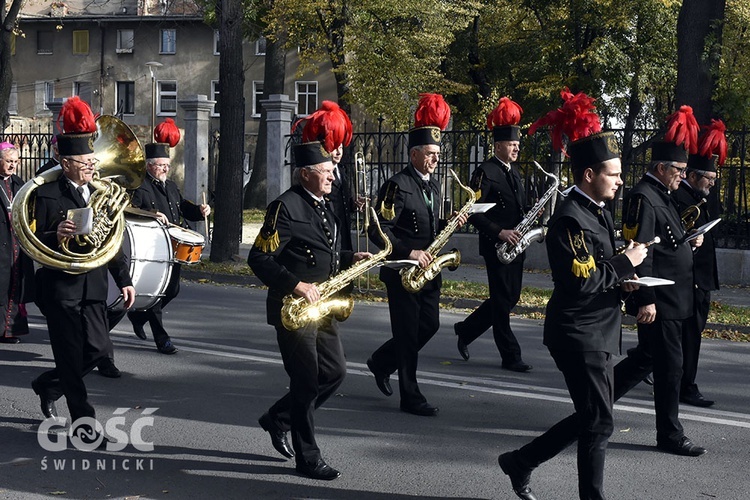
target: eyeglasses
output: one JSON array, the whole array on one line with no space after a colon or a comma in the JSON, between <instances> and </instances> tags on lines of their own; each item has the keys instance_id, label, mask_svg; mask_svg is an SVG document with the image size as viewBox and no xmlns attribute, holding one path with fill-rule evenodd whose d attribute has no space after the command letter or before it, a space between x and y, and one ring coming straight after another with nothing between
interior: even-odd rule
<instances>
[{"instance_id":1,"label":"eyeglasses","mask_svg":"<svg viewBox=\"0 0 750 500\"><path fill-rule=\"evenodd\" d=\"M331 176L333 176L334 172L333 170L323 170L317 167L309 167L308 169L326 177Z\"/></svg>"},{"instance_id":2,"label":"eyeglasses","mask_svg":"<svg viewBox=\"0 0 750 500\"><path fill-rule=\"evenodd\" d=\"M101 162L97 159L93 159L87 162L82 161L72 158L68 157L66 160L71 161L84 166L87 167L95 167Z\"/></svg>"},{"instance_id":3,"label":"eyeglasses","mask_svg":"<svg viewBox=\"0 0 750 500\"><path fill-rule=\"evenodd\" d=\"M669 164L668 166L678 171L680 175L682 175L686 173L687 167L679 167L673 164Z\"/></svg>"},{"instance_id":4,"label":"eyeglasses","mask_svg":"<svg viewBox=\"0 0 750 500\"><path fill-rule=\"evenodd\" d=\"M167 163L165 164L152 164L153 166L157 168L161 168L166 170L171 168L171 164Z\"/></svg>"},{"instance_id":5,"label":"eyeglasses","mask_svg":"<svg viewBox=\"0 0 750 500\"><path fill-rule=\"evenodd\" d=\"M699 175L707 180L712 185L716 183L717 179L717 177L711 177L707 175L703 174L699 174Z\"/></svg>"}]
</instances>

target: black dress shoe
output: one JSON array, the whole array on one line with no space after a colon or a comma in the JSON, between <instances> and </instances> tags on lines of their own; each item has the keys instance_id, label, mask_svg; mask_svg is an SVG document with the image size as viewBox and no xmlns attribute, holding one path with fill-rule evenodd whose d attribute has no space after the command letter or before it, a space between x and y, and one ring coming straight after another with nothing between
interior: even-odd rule
<instances>
[{"instance_id":1,"label":"black dress shoe","mask_svg":"<svg viewBox=\"0 0 750 500\"><path fill-rule=\"evenodd\" d=\"M296 470L301 474L312 479L323 480L332 480L341 476L340 472L326 464L324 460L321 457L315 464L297 463L296 466Z\"/></svg>"},{"instance_id":2,"label":"black dress shoe","mask_svg":"<svg viewBox=\"0 0 750 500\"><path fill-rule=\"evenodd\" d=\"M161 344L157 344L157 349L160 353L170 355L175 353L179 350L172 344L171 340L168 340Z\"/></svg>"},{"instance_id":3,"label":"black dress shoe","mask_svg":"<svg viewBox=\"0 0 750 500\"><path fill-rule=\"evenodd\" d=\"M11 344L16 344L20 342L20 338L13 336L7 336L9 337L2 336L4 337L0 337L0 343Z\"/></svg>"},{"instance_id":4,"label":"black dress shoe","mask_svg":"<svg viewBox=\"0 0 750 500\"><path fill-rule=\"evenodd\" d=\"M138 338L142 340L146 340L146 334L144 329L144 325L139 325L133 324L133 329L135 334Z\"/></svg>"},{"instance_id":5,"label":"black dress shoe","mask_svg":"<svg viewBox=\"0 0 750 500\"><path fill-rule=\"evenodd\" d=\"M457 339L457 347L458 351L462 358L466 361L468 361L470 357L470 354L468 350L468 347L463 340L459 337Z\"/></svg>"},{"instance_id":6,"label":"black dress shoe","mask_svg":"<svg viewBox=\"0 0 750 500\"><path fill-rule=\"evenodd\" d=\"M426 402L415 405L411 405L401 404L400 409L405 412L420 416L435 416L439 413L439 408L433 406Z\"/></svg>"},{"instance_id":7,"label":"black dress shoe","mask_svg":"<svg viewBox=\"0 0 750 500\"><path fill-rule=\"evenodd\" d=\"M258 421L263 429L270 434L272 445L280 454L288 458L293 458L295 454L288 442L286 432L281 431L275 424L268 413L264 413Z\"/></svg>"},{"instance_id":8,"label":"black dress shoe","mask_svg":"<svg viewBox=\"0 0 750 500\"><path fill-rule=\"evenodd\" d=\"M653 386L654 383L652 374L648 374L643 380L643 382L650 386Z\"/></svg>"},{"instance_id":9,"label":"black dress shoe","mask_svg":"<svg viewBox=\"0 0 750 500\"><path fill-rule=\"evenodd\" d=\"M503 362L501 366L504 369L516 372L527 372L532 370L532 366L520 360L519 361L508 363Z\"/></svg>"},{"instance_id":10,"label":"black dress shoe","mask_svg":"<svg viewBox=\"0 0 750 500\"><path fill-rule=\"evenodd\" d=\"M393 393L390 383L390 375L387 374L378 370L373 361L371 357L367 361L367 365L370 370L373 374L375 378L376 384L378 388L383 394L390 397Z\"/></svg>"},{"instance_id":11,"label":"black dress shoe","mask_svg":"<svg viewBox=\"0 0 750 500\"><path fill-rule=\"evenodd\" d=\"M680 402L683 403L698 407L708 407L712 406L715 402L711 400L706 399L699 391L694 393L686 394L680 396Z\"/></svg>"},{"instance_id":12,"label":"black dress shoe","mask_svg":"<svg viewBox=\"0 0 750 500\"><path fill-rule=\"evenodd\" d=\"M108 358L106 358L100 362L98 366L98 373L104 377L113 378L120 378L122 374L120 370L116 367L113 360Z\"/></svg>"},{"instance_id":13,"label":"black dress shoe","mask_svg":"<svg viewBox=\"0 0 750 500\"><path fill-rule=\"evenodd\" d=\"M40 400L40 407L43 414L46 418L58 418L58 414L56 408L54 400L48 398L41 387L36 379L32 381L31 386L34 392L39 396Z\"/></svg>"},{"instance_id":14,"label":"black dress shoe","mask_svg":"<svg viewBox=\"0 0 750 500\"><path fill-rule=\"evenodd\" d=\"M657 442L657 448L668 453L684 456L698 457L704 454L708 451L704 448L693 444L688 437L684 436L676 441L669 441Z\"/></svg>"},{"instance_id":15,"label":"black dress shoe","mask_svg":"<svg viewBox=\"0 0 750 500\"><path fill-rule=\"evenodd\" d=\"M509 476L514 493L520 498L526 500L537 500L537 498L529 486L531 474L531 470L521 468L514 459L513 452L508 452L498 456L498 463L504 473Z\"/></svg>"}]
</instances>

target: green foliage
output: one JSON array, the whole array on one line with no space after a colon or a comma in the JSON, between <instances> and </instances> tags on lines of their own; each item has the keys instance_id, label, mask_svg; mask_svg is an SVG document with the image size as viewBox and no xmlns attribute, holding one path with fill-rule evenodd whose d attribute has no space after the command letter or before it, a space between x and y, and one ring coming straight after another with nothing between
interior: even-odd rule
<instances>
[{"instance_id":1,"label":"green foliage","mask_svg":"<svg viewBox=\"0 0 750 500\"><path fill-rule=\"evenodd\" d=\"M718 87L715 95L718 113L727 123L727 127L734 128L750 125L750 119L746 111L750 106L750 4L745 0L727 0L726 7L725 24L723 30L722 49Z\"/></svg>"}]
</instances>

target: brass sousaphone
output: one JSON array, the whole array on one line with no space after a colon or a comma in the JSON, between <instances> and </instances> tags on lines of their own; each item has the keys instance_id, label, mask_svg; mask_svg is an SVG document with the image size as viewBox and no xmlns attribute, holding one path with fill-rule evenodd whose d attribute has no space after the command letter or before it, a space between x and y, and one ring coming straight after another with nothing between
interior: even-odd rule
<instances>
[{"instance_id":1,"label":"brass sousaphone","mask_svg":"<svg viewBox=\"0 0 750 500\"><path fill-rule=\"evenodd\" d=\"M62 174L61 167L56 167L28 181L15 196L12 206L12 225L20 245L26 254L43 266L73 274L82 274L101 266L110 261L121 247L125 224L124 211L131 199L125 190L138 188L145 176L146 166L144 151L137 137L125 123L113 116L103 115L96 119L97 136L94 142L94 154L99 161L99 165L90 184L95 190L87 204L93 211L92 231L88 234L76 236L77 250L69 249L69 241L62 242L60 252L47 246L34 235L34 218L35 190L43 184L57 181Z\"/></svg>"}]
</instances>

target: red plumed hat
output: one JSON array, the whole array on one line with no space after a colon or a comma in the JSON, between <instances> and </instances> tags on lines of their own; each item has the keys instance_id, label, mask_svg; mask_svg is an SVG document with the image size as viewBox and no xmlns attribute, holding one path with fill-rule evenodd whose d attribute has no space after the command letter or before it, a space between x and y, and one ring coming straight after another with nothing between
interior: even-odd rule
<instances>
[{"instance_id":1,"label":"red plumed hat","mask_svg":"<svg viewBox=\"0 0 750 500\"><path fill-rule=\"evenodd\" d=\"M718 156L717 165L723 165L726 159L727 155L726 127L722 120L712 119L710 125L702 127L707 130L700 141L699 154L706 157L714 155Z\"/></svg>"},{"instance_id":2,"label":"red plumed hat","mask_svg":"<svg viewBox=\"0 0 750 500\"><path fill-rule=\"evenodd\" d=\"M520 127L518 127L523 111L520 105L507 97L502 97L493 111L488 114L487 119L487 127L493 131L493 139L495 142L502 141L516 141L520 140Z\"/></svg>"},{"instance_id":3,"label":"red plumed hat","mask_svg":"<svg viewBox=\"0 0 750 500\"><path fill-rule=\"evenodd\" d=\"M441 133L449 124L451 113L450 108L441 94L433 94L425 93L421 95L414 116L414 126L409 132L409 148L431 144L436 145L440 145Z\"/></svg>"},{"instance_id":4,"label":"red plumed hat","mask_svg":"<svg viewBox=\"0 0 750 500\"><path fill-rule=\"evenodd\" d=\"M145 153L147 159L166 158L170 158L170 148L176 146L179 142L181 136L180 132L173 119L167 118L161 123L154 128L154 143L145 144Z\"/></svg>"},{"instance_id":5,"label":"red plumed hat","mask_svg":"<svg viewBox=\"0 0 750 500\"><path fill-rule=\"evenodd\" d=\"M651 161L669 161L687 163L689 154L696 154L698 151L698 136L699 126L693 114L692 106L683 105L675 112L667 118L667 129L664 140L653 142L651 149Z\"/></svg>"},{"instance_id":6,"label":"red plumed hat","mask_svg":"<svg viewBox=\"0 0 750 500\"><path fill-rule=\"evenodd\" d=\"M338 104L332 101L324 100L320 108L310 115L295 122L292 128L292 133L300 123L304 123L304 127L302 133L302 142L305 143L319 141L323 144L326 151L330 153L342 145L345 147L351 143L352 137L352 125L348 115Z\"/></svg>"},{"instance_id":7,"label":"red plumed hat","mask_svg":"<svg viewBox=\"0 0 750 500\"><path fill-rule=\"evenodd\" d=\"M569 144L601 131L601 125L599 117L595 112L594 99L581 92L574 94L566 87L560 92L564 102L561 107L548 113L533 123L528 131L529 135L534 134L539 127L547 126L551 127L552 146L559 151L563 151L563 135L568 138Z\"/></svg>"},{"instance_id":8,"label":"red plumed hat","mask_svg":"<svg viewBox=\"0 0 750 500\"><path fill-rule=\"evenodd\" d=\"M93 140L96 129L96 119L89 105L78 96L74 96L67 99L63 105L57 117L57 128L63 132L57 136L58 142L58 151L61 156L83 155L93 153Z\"/></svg>"}]
</instances>

